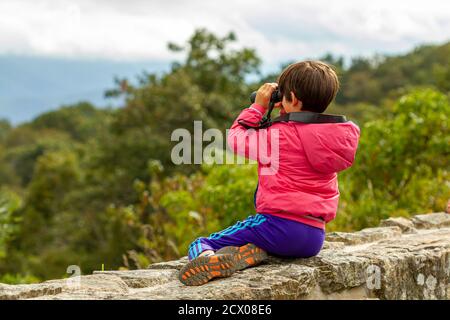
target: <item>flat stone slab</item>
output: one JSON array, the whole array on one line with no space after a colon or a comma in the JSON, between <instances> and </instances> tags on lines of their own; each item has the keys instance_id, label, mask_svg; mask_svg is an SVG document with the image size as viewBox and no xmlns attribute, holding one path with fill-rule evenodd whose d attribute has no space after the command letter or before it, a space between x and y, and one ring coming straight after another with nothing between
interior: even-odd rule
<instances>
[{"instance_id":1,"label":"flat stone slab","mask_svg":"<svg viewBox=\"0 0 450 320\"><path fill-rule=\"evenodd\" d=\"M352 233L340 232L333 232L326 235L326 240L330 242L342 242L347 245L353 245L372 242L384 239L399 237L402 233L402 229L397 226L391 226L389 227L383 227L367 228L357 232Z\"/></svg>"},{"instance_id":2,"label":"flat stone slab","mask_svg":"<svg viewBox=\"0 0 450 320\"><path fill-rule=\"evenodd\" d=\"M148 269L175 269L180 270L184 265L184 264L188 262L188 257L186 256L181 258L178 260L174 260L172 261L155 263L148 266Z\"/></svg>"},{"instance_id":3,"label":"flat stone slab","mask_svg":"<svg viewBox=\"0 0 450 320\"><path fill-rule=\"evenodd\" d=\"M133 288L143 288L158 285L164 284L170 281L177 280L178 273L178 269L161 268L163 269L146 269L140 270L118 271L95 271L94 274L111 275L116 276L120 278L125 282L128 287Z\"/></svg>"},{"instance_id":4,"label":"flat stone slab","mask_svg":"<svg viewBox=\"0 0 450 320\"><path fill-rule=\"evenodd\" d=\"M423 229L437 228L441 228L450 227L450 214L444 213L445 212L441 212L437 213L433 213L420 215L417 215L412 218L412 222L416 228Z\"/></svg>"},{"instance_id":5,"label":"flat stone slab","mask_svg":"<svg viewBox=\"0 0 450 320\"><path fill-rule=\"evenodd\" d=\"M42 296L50 295L54 295L62 292L63 287L59 284L39 283L41 284L32 284L16 285L12 285L0 284L0 300L8 300L25 299L29 299Z\"/></svg>"}]
</instances>

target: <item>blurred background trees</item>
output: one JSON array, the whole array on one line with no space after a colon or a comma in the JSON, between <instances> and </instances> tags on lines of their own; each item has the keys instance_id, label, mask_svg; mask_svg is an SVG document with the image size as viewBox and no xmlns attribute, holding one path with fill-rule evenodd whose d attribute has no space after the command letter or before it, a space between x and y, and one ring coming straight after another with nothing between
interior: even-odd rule
<instances>
[{"instance_id":1,"label":"blurred background trees","mask_svg":"<svg viewBox=\"0 0 450 320\"><path fill-rule=\"evenodd\" d=\"M168 49L183 53L185 58L172 64L171 70L161 75L142 73L135 84L127 79L116 79L117 86L105 93L112 98L125 97L124 107L116 109L100 109L85 101L43 114L32 121L14 127L4 120L0 120L0 282L20 283L62 277L68 265L77 264L85 274L100 268L103 263L109 269L146 267L148 263L175 258L186 254L187 247L196 237L210 234L254 213L253 194L257 179L255 165L174 165L169 157L174 143L170 141L171 132L178 127L193 130L193 120L203 120L203 130L210 128L227 129L242 108L248 105L248 94L265 81L275 81L278 74L260 74L261 61L256 52L250 48L230 49L237 36L233 32L222 38L199 28L185 44L168 44ZM401 56L356 57L349 63L331 53L319 58L334 65L340 76L342 87L336 101L327 112L345 114L361 127L361 141L354 166L340 175L341 200L337 219L328 225L328 230L353 230L376 225L382 218L443 210L450 195L449 174L449 137L450 43L439 46L427 45Z\"/></svg>"}]
</instances>

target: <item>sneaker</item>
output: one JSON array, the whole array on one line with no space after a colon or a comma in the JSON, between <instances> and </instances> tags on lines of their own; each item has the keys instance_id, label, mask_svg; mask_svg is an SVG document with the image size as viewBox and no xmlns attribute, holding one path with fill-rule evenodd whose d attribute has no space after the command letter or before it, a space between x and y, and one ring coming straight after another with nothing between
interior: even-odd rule
<instances>
[{"instance_id":1,"label":"sneaker","mask_svg":"<svg viewBox=\"0 0 450 320\"><path fill-rule=\"evenodd\" d=\"M184 284L190 286L196 286L204 284L214 278L231 276L236 270L236 266L235 257L231 254L211 254L213 255L200 256L187 263L180 271L179 276L179 280Z\"/></svg>"},{"instance_id":2,"label":"sneaker","mask_svg":"<svg viewBox=\"0 0 450 320\"><path fill-rule=\"evenodd\" d=\"M231 276L235 271L244 269L248 267L257 265L267 258L267 253L254 245L250 243L240 247L230 246L222 248L212 255L200 256L187 263L180 271L179 278L182 283L189 286L195 286L204 284L214 278Z\"/></svg>"},{"instance_id":3,"label":"sneaker","mask_svg":"<svg viewBox=\"0 0 450 320\"><path fill-rule=\"evenodd\" d=\"M230 246L224 247L215 252L218 254L231 254L235 256L236 262L236 270L242 270L249 267L257 265L264 261L268 256L266 252L252 243L249 243L240 247L234 246Z\"/></svg>"}]
</instances>

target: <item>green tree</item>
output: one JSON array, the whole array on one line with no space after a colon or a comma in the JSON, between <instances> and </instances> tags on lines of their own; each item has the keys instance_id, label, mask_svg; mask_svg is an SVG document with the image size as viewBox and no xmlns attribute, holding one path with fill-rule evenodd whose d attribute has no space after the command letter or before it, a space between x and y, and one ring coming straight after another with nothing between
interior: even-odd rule
<instances>
[{"instance_id":1,"label":"green tree","mask_svg":"<svg viewBox=\"0 0 450 320\"><path fill-rule=\"evenodd\" d=\"M0 144L4 143L6 136L10 131L12 128L11 129L11 125L8 120L2 119L0 119Z\"/></svg>"},{"instance_id":2,"label":"green tree","mask_svg":"<svg viewBox=\"0 0 450 320\"><path fill-rule=\"evenodd\" d=\"M366 122L361 129L361 139L354 166L340 176L341 193L342 197L340 211L336 220L333 224L333 229L357 229L377 224L378 220L397 215L407 215L419 212L441 211L450 197L449 176L450 137L449 122L450 106L448 96L430 89L413 91L401 97L394 105L388 118Z\"/></svg>"},{"instance_id":3,"label":"green tree","mask_svg":"<svg viewBox=\"0 0 450 320\"><path fill-rule=\"evenodd\" d=\"M28 194L24 200L23 207L18 213L21 219L20 229L15 239L12 243L13 249L9 251L8 261L5 263L7 271L25 273L30 270L40 278L46 278L55 275L60 275L64 273L70 258L65 253L67 232L73 232L72 226L64 224L64 196L73 189L79 186L80 173L76 155L66 151L56 151L46 153L39 157L28 190Z\"/></svg>"},{"instance_id":4,"label":"green tree","mask_svg":"<svg viewBox=\"0 0 450 320\"><path fill-rule=\"evenodd\" d=\"M21 206L21 200L19 196L13 192L3 188L0 191L0 261L6 257L7 250L8 244L16 235L18 230L18 226L19 220L14 214Z\"/></svg>"},{"instance_id":5,"label":"green tree","mask_svg":"<svg viewBox=\"0 0 450 320\"><path fill-rule=\"evenodd\" d=\"M221 38L203 29L197 29L184 46L169 43L169 50L185 52L185 61L173 63L171 71L161 76L150 74L140 78L139 87L134 87L125 80L118 81L118 88L107 93L111 96L125 94L126 106L119 112L111 126L112 136L103 141L93 162L96 170L101 171L101 176L111 176L107 180L121 181L119 188L111 190L111 197L123 204L137 200L131 187L135 178L144 181L149 179L147 164L149 160L159 160L168 174L177 171L189 173L199 169L194 166L174 166L170 157L170 151L174 143L170 141L171 133L178 128L192 128L194 120L202 121L204 130L212 127L224 130L229 126L236 112L248 103L249 88L245 80L246 75L257 74L260 61L253 49L244 48L239 50L232 50L229 45L237 39L233 33Z\"/></svg>"},{"instance_id":6,"label":"green tree","mask_svg":"<svg viewBox=\"0 0 450 320\"><path fill-rule=\"evenodd\" d=\"M80 102L74 105L62 106L57 111L52 111L42 114L29 123L30 127L36 130L47 129L52 129L67 133L74 141L86 141L90 138L99 136L101 130L105 130L110 122L110 116L112 112L110 110L98 109L88 102Z\"/></svg>"}]
</instances>

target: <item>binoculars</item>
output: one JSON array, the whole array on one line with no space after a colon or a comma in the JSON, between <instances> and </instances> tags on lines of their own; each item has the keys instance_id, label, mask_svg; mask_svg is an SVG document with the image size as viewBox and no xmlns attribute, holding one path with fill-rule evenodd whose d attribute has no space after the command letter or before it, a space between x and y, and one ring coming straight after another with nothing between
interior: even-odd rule
<instances>
[{"instance_id":1,"label":"binoculars","mask_svg":"<svg viewBox=\"0 0 450 320\"><path fill-rule=\"evenodd\" d=\"M282 100L282 96L280 91L278 90L274 90L272 93L270 101L270 104L273 105L278 102L281 102ZM251 103L254 103L256 98L257 92L258 91L255 91L251 94L250 99Z\"/></svg>"}]
</instances>

